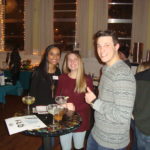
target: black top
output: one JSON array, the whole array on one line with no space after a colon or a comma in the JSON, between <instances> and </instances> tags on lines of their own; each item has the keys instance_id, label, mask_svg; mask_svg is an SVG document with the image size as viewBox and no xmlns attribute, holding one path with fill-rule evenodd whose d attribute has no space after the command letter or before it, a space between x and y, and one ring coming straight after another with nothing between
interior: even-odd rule
<instances>
[{"instance_id":1,"label":"black top","mask_svg":"<svg viewBox=\"0 0 150 150\"><path fill-rule=\"evenodd\" d=\"M34 106L39 105L46 105L55 103L54 99L55 91L57 85L58 77L61 73L59 68L56 68L56 72L52 74L49 74L45 75L39 70L41 69L36 69L33 73L31 82L30 95L35 97L36 100L34 104L33 104ZM52 89L52 85L54 85L54 93L51 91L53 91Z\"/></svg>"},{"instance_id":2,"label":"black top","mask_svg":"<svg viewBox=\"0 0 150 150\"><path fill-rule=\"evenodd\" d=\"M150 81L150 69L147 69L147 70L140 72L135 75L136 80L141 80Z\"/></svg>"},{"instance_id":3,"label":"black top","mask_svg":"<svg viewBox=\"0 0 150 150\"><path fill-rule=\"evenodd\" d=\"M148 136L150 135L150 112L149 114L150 108L150 69L140 72L135 75L136 81L136 94L134 107L133 112L134 117L136 126L141 132Z\"/></svg>"}]
</instances>

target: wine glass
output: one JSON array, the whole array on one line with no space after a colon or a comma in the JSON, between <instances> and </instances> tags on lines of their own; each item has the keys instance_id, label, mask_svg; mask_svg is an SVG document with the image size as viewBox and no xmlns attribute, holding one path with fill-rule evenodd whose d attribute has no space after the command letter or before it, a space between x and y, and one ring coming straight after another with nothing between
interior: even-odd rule
<instances>
[{"instance_id":1,"label":"wine glass","mask_svg":"<svg viewBox=\"0 0 150 150\"><path fill-rule=\"evenodd\" d=\"M67 96L56 96L55 101L56 103L60 105L63 104L67 103L67 101L69 97Z\"/></svg>"},{"instance_id":2,"label":"wine glass","mask_svg":"<svg viewBox=\"0 0 150 150\"><path fill-rule=\"evenodd\" d=\"M34 103L35 101L35 97L30 96L26 96L22 98L22 102L25 104L27 104L27 114L30 115L30 105Z\"/></svg>"},{"instance_id":3,"label":"wine glass","mask_svg":"<svg viewBox=\"0 0 150 150\"><path fill-rule=\"evenodd\" d=\"M47 110L50 115L51 113L53 117L52 122L53 123L49 126L54 127L55 127L54 116L56 112L57 104L50 104L47 106Z\"/></svg>"}]
</instances>

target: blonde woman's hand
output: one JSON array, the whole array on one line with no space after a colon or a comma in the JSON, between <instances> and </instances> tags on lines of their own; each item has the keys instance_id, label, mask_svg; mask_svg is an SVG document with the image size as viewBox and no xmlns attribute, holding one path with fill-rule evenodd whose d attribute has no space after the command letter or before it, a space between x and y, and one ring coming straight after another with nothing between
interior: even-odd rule
<instances>
[{"instance_id":1,"label":"blonde woman's hand","mask_svg":"<svg viewBox=\"0 0 150 150\"><path fill-rule=\"evenodd\" d=\"M61 104L61 106L69 110L74 111L75 111L75 107L73 103L64 103L66 104Z\"/></svg>"},{"instance_id":2,"label":"blonde woman's hand","mask_svg":"<svg viewBox=\"0 0 150 150\"><path fill-rule=\"evenodd\" d=\"M67 104L62 104L63 107L69 109L67 110L75 111L75 107L73 103L65 103Z\"/></svg>"}]
</instances>

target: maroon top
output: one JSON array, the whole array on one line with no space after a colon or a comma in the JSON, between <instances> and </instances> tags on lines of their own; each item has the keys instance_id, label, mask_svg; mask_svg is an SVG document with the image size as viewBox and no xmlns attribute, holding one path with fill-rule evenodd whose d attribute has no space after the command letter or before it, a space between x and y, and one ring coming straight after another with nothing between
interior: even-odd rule
<instances>
[{"instance_id":1,"label":"maroon top","mask_svg":"<svg viewBox=\"0 0 150 150\"><path fill-rule=\"evenodd\" d=\"M90 120L91 110L90 105L86 103L85 98L85 93L80 93L74 92L75 85L76 79L73 79L68 76L68 74L63 74L59 76L59 79L57 88L56 92L56 96L61 96L59 95L65 96L69 96L69 98L67 102L70 102L74 104L75 106L75 111L81 115L82 121L81 126L74 132L79 132L88 130L90 126ZM88 86L93 92L93 87L92 80L89 76L86 76L87 87Z\"/></svg>"}]
</instances>

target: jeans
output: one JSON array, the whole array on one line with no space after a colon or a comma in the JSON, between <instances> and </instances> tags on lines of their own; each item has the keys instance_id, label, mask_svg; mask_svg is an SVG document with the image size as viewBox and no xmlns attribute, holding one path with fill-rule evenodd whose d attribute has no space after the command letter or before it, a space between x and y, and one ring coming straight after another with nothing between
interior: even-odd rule
<instances>
[{"instance_id":1,"label":"jeans","mask_svg":"<svg viewBox=\"0 0 150 150\"><path fill-rule=\"evenodd\" d=\"M54 147L55 139L54 137L49 137L49 139L48 143L45 144L51 144L52 147ZM44 145L42 144L39 148L38 150L44 150Z\"/></svg>"},{"instance_id":2,"label":"jeans","mask_svg":"<svg viewBox=\"0 0 150 150\"><path fill-rule=\"evenodd\" d=\"M138 150L150 150L150 136L144 135L136 126L136 130L137 144Z\"/></svg>"},{"instance_id":3,"label":"jeans","mask_svg":"<svg viewBox=\"0 0 150 150\"><path fill-rule=\"evenodd\" d=\"M133 140L133 143L131 149L132 150L137 150L137 141L135 127L135 122L132 118L131 120L131 128L133 132L133 138L132 136Z\"/></svg>"},{"instance_id":4,"label":"jeans","mask_svg":"<svg viewBox=\"0 0 150 150\"><path fill-rule=\"evenodd\" d=\"M98 144L94 139L91 134L90 134L88 138L87 145L87 146L86 150L125 150L125 148L117 149L113 149L104 147Z\"/></svg>"},{"instance_id":5,"label":"jeans","mask_svg":"<svg viewBox=\"0 0 150 150\"><path fill-rule=\"evenodd\" d=\"M73 138L74 146L77 150L78 149L82 149L84 147L84 143L86 132L87 131L82 131L84 132L76 132L70 133L60 136L60 141L62 148L62 150L71 150L72 148L72 140Z\"/></svg>"}]
</instances>

